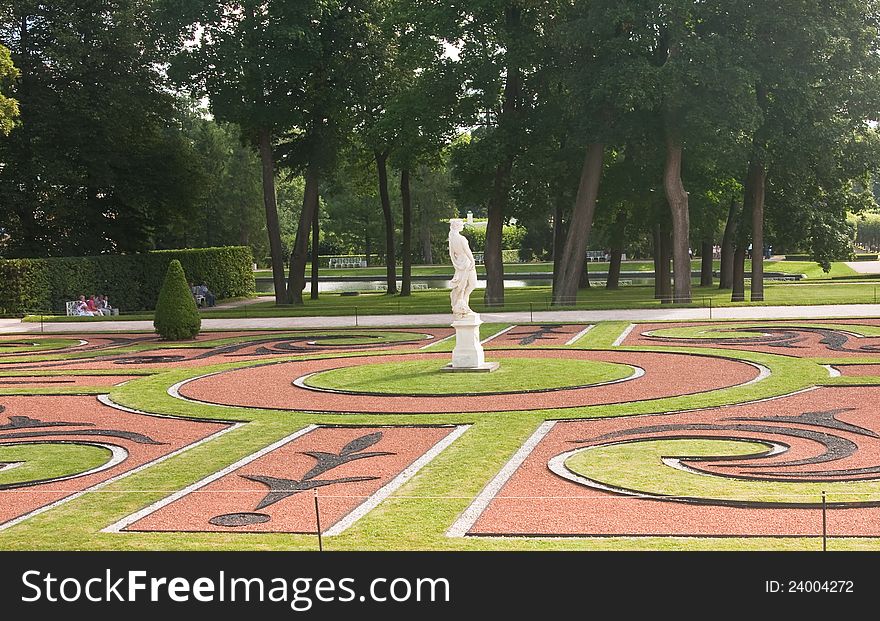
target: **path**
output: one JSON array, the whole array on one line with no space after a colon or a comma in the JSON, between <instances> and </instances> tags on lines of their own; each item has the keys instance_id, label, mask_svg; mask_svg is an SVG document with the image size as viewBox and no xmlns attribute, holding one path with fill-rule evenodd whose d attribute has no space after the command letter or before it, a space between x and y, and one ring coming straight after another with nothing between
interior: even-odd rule
<instances>
[{"instance_id":1,"label":"path","mask_svg":"<svg viewBox=\"0 0 880 621\"><path fill-rule=\"evenodd\" d=\"M635 323L654 321L687 321L717 319L757 320L776 319L808 319L854 317L880 317L880 304L850 304L845 305L787 306L754 306L709 308L681 308L659 309L550 311L481 313L482 321L497 323L593 323L601 321L626 321ZM413 326L449 325L452 320L451 314L426 314L422 315L374 315L362 316L249 318L219 319L202 318L203 330L243 330L317 328ZM152 321L113 321L85 322L46 322L41 329L46 332L118 332L153 331ZM23 323L16 319L0 319L0 334L41 332L40 323Z\"/></svg>"},{"instance_id":2,"label":"path","mask_svg":"<svg viewBox=\"0 0 880 621\"><path fill-rule=\"evenodd\" d=\"M880 274L880 261L854 261L852 262L847 262L846 265L847 266L860 274Z\"/></svg>"}]
</instances>

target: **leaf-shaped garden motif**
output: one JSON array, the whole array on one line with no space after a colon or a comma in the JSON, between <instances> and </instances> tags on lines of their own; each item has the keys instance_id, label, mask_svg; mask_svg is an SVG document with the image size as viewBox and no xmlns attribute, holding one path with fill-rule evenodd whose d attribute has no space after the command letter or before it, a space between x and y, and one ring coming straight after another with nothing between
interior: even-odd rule
<instances>
[{"instance_id":1,"label":"leaf-shaped garden motif","mask_svg":"<svg viewBox=\"0 0 880 621\"><path fill-rule=\"evenodd\" d=\"M362 436L353 440L341 449L340 455L349 455L349 454L361 451L374 445L380 441L383 436L383 432L374 432L374 433Z\"/></svg>"}]
</instances>

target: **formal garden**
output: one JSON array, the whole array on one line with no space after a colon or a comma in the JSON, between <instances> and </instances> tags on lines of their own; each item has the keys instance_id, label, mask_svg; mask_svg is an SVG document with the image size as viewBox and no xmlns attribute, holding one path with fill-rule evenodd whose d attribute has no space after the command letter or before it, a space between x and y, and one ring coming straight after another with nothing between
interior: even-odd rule
<instances>
[{"instance_id":1,"label":"formal garden","mask_svg":"<svg viewBox=\"0 0 880 621\"><path fill-rule=\"evenodd\" d=\"M880 137L880 4L865 1L756 3L547 1L324 0L294 3L73 1L0 3L0 550L392 550L876 550L880 545Z\"/></svg>"},{"instance_id":2,"label":"formal garden","mask_svg":"<svg viewBox=\"0 0 880 621\"><path fill-rule=\"evenodd\" d=\"M877 427L872 391L880 390L880 322L876 318L802 321L481 325L485 358L502 363L496 373L461 375L442 372L455 342L451 327L205 332L187 341L167 341L149 333L100 332L4 336L0 342L0 449L2 496L0 546L4 549L316 549L319 518L324 549L820 549L824 539L831 549L872 549L880 545Z\"/></svg>"}]
</instances>

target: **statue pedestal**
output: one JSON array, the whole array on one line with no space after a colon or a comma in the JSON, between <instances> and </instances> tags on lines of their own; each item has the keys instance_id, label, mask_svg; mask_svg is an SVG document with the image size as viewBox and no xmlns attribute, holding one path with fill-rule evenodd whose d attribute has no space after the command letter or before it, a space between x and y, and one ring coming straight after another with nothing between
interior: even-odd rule
<instances>
[{"instance_id":1,"label":"statue pedestal","mask_svg":"<svg viewBox=\"0 0 880 621\"><path fill-rule=\"evenodd\" d=\"M501 365L497 362L486 362L483 349L480 343L480 333L479 329L482 322L478 314L473 313L461 318L457 318L451 325L456 329L456 342L452 357L452 362L442 370L452 372L490 372L496 370Z\"/></svg>"}]
</instances>

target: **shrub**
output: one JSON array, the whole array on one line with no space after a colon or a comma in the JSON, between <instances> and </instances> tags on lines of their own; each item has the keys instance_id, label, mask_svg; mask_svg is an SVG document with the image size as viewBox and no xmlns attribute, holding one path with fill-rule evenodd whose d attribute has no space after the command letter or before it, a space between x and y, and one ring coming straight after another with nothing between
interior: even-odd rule
<instances>
[{"instance_id":1,"label":"shrub","mask_svg":"<svg viewBox=\"0 0 880 621\"><path fill-rule=\"evenodd\" d=\"M186 279L183 268L179 260L173 259L169 264L165 279L159 294L154 317L154 327L157 333L165 340L181 340L194 338L199 332L201 325L201 321L194 297Z\"/></svg>"}]
</instances>

